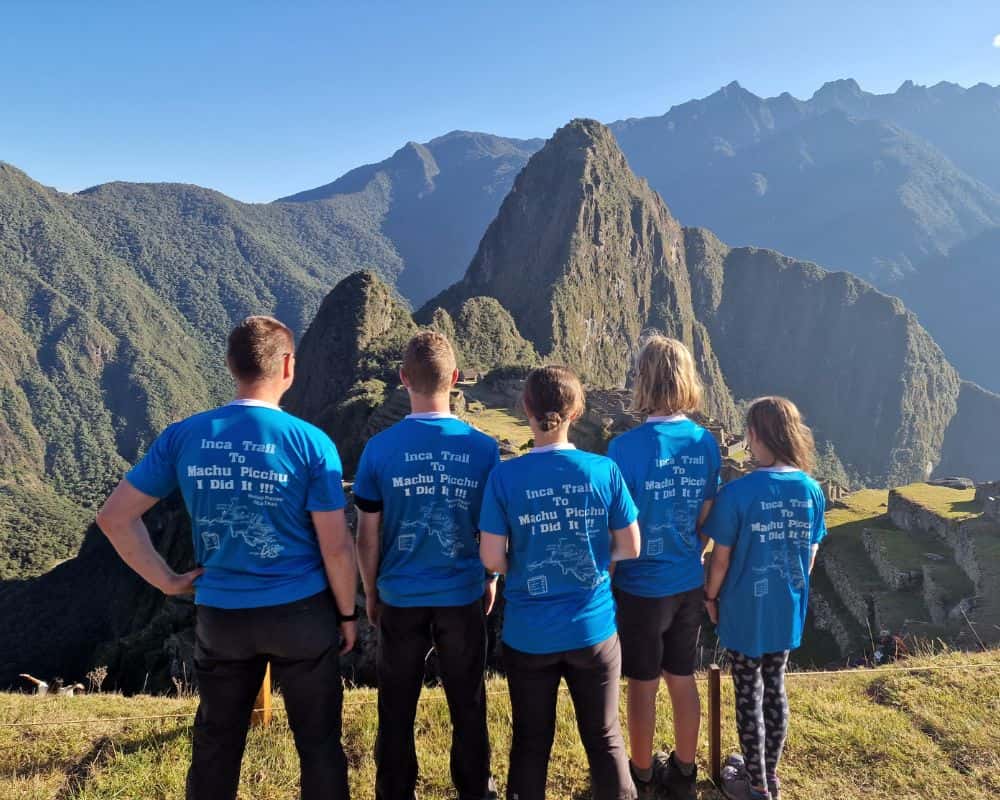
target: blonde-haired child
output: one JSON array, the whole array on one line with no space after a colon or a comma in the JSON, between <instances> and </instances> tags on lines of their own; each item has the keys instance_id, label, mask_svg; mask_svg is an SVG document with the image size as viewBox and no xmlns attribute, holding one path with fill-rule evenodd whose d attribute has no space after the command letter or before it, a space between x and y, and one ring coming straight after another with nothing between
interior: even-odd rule
<instances>
[{"instance_id":1,"label":"blonde-haired child","mask_svg":"<svg viewBox=\"0 0 1000 800\"><path fill-rule=\"evenodd\" d=\"M701 405L702 388L691 353L682 342L657 335L648 340L638 355L633 407L647 416L646 423L612 440L608 453L621 470L638 507L642 546L639 558L618 563L614 577L619 633L622 642L623 673L628 679L628 726L631 749L630 769L641 797L653 797L661 787L672 800L695 798L695 761L700 725L700 703L694 676L696 649L703 613L703 543L697 528L707 515L718 486L721 458L714 436L687 416ZM675 737L674 753L653 752L657 691L662 674L672 700Z\"/></svg>"}]
</instances>

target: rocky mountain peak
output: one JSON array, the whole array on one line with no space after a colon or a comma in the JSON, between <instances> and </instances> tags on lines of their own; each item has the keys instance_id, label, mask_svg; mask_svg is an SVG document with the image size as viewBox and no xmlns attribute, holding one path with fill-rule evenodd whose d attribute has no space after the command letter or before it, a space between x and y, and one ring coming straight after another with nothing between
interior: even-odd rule
<instances>
[{"instance_id":1,"label":"rocky mountain peak","mask_svg":"<svg viewBox=\"0 0 1000 800\"><path fill-rule=\"evenodd\" d=\"M733 405L708 343L691 311L690 283L685 266L681 228L660 198L632 172L610 129L594 120L577 119L560 128L524 168L483 239L464 278L426 305L417 318L427 321L439 306L458 318L464 303L475 296L494 297L512 316L519 331L543 357L572 365L591 384L610 387L622 385L645 330L653 328L684 340L701 352L712 390L713 413L728 420Z\"/></svg>"}]
</instances>

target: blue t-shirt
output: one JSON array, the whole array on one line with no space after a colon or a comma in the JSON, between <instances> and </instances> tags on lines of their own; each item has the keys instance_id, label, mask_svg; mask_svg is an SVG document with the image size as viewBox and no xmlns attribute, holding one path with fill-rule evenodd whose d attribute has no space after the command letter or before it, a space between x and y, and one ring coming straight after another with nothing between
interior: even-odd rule
<instances>
[{"instance_id":1,"label":"blue t-shirt","mask_svg":"<svg viewBox=\"0 0 1000 800\"><path fill-rule=\"evenodd\" d=\"M701 542L697 532L697 523L703 504L715 497L718 487L721 458L716 441L708 431L683 415L672 418L652 420L615 438L610 444L608 454L620 468L630 492L639 508L639 521L642 537L642 548L639 558L620 562L614 573L614 585L636 596L654 598L675 595L701 586L705 580L701 558Z\"/></svg>"},{"instance_id":2,"label":"blue t-shirt","mask_svg":"<svg viewBox=\"0 0 1000 800\"><path fill-rule=\"evenodd\" d=\"M383 503L381 557L377 582L380 599L392 606L463 606L484 595L484 572L478 550L478 523L483 494L489 473L500 462L498 445L492 438L456 418L446 415L427 417L414 414L369 440L361 457L354 486L355 497Z\"/></svg>"},{"instance_id":3,"label":"blue t-shirt","mask_svg":"<svg viewBox=\"0 0 1000 800\"><path fill-rule=\"evenodd\" d=\"M330 438L318 428L276 407L251 401L238 401L170 425L154 442L143 459L126 476L129 483L143 493L162 499L179 486L191 517L197 563L206 570L196 582L196 604L231 609L270 606L293 602L328 589L328 582L310 512L339 510L345 506L340 456Z\"/></svg>"},{"instance_id":4,"label":"blue t-shirt","mask_svg":"<svg viewBox=\"0 0 1000 800\"><path fill-rule=\"evenodd\" d=\"M569 448L542 449L500 464L489 477L480 520L482 531L508 537L509 568L504 589L505 606L502 640L512 648L529 653L553 653L591 646L604 640L616 632L615 612L608 571L611 545L610 530L626 529L639 514L617 466L609 458Z\"/></svg>"},{"instance_id":5,"label":"blue t-shirt","mask_svg":"<svg viewBox=\"0 0 1000 800\"><path fill-rule=\"evenodd\" d=\"M807 612L811 550L825 535L825 498L817 482L800 470L782 471L760 469L721 487L703 532L720 545L732 547L730 566L720 592L718 635L723 646L751 657L793 649L799 646Z\"/></svg>"}]
</instances>

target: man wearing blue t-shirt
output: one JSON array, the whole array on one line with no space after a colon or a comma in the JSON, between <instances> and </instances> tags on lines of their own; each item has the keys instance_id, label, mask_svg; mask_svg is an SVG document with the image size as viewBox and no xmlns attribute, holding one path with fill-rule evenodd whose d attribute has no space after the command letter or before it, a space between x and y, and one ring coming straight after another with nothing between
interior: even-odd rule
<instances>
[{"instance_id":1,"label":"man wearing blue t-shirt","mask_svg":"<svg viewBox=\"0 0 1000 800\"><path fill-rule=\"evenodd\" d=\"M356 637L355 593L357 576L353 544L345 522L341 463L335 446L321 430L281 410L277 404L294 379L294 339L291 330L273 318L259 316L246 318L228 337L227 362L238 388L235 401L171 425L154 441L143 460L123 479L98 515L98 523L125 562L148 582L170 596L194 592L197 609L195 663L200 702L194 725L192 762L187 781L188 800L232 800L236 795L249 718L269 660L281 687L301 763L301 797L305 800L348 798L347 765L341 742L342 685L337 657L352 648ZM197 570L176 574L154 549L141 515L178 488L191 515Z\"/></svg>"},{"instance_id":2,"label":"man wearing blue t-shirt","mask_svg":"<svg viewBox=\"0 0 1000 800\"><path fill-rule=\"evenodd\" d=\"M412 412L405 420L370 439L362 455L354 487L358 518L358 554L370 622L378 627L377 671L379 683L376 794L377 800L414 800L418 769L414 738L414 722L428 651L436 650L453 725L450 772L460 800L482 800L496 797L491 775L484 686L486 643L484 609L489 614L495 595L495 577L485 577L478 549L478 520L488 474L499 461L497 442L450 414L450 392L457 379L455 356L446 337L430 331L415 335L406 348L400 376L409 393Z\"/></svg>"}]
</instances>

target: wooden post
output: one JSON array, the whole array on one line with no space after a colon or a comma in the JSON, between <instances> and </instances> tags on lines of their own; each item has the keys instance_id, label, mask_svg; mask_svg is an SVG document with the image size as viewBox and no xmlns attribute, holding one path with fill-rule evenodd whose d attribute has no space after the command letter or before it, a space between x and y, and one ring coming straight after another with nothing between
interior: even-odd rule
<instances>
[{"instance_id":1,"label":"wooden post","mask_svg":"<svg viewBox=\"0 0 1000 800\"><path fill-rule=\"evenodd\" d=\"M721 672L718 664L712 664L709 668L708 678L709 722L709 758L710 774L713 781L717 786L721 786Z\"/></svg>"},{"instance_id":2,"label":"wooden post","mask_svg":"<svg viewBox=\"0 0 1000 800\"><path fill-rule=\"evenodd\" d=\"M272 718L272 697L271 674L270 662L266 667L265 675L261 687L254 704L254 709L251 716L251 725L254 727L266 727L270 726Z\"/></svg>"}]
</instances>

